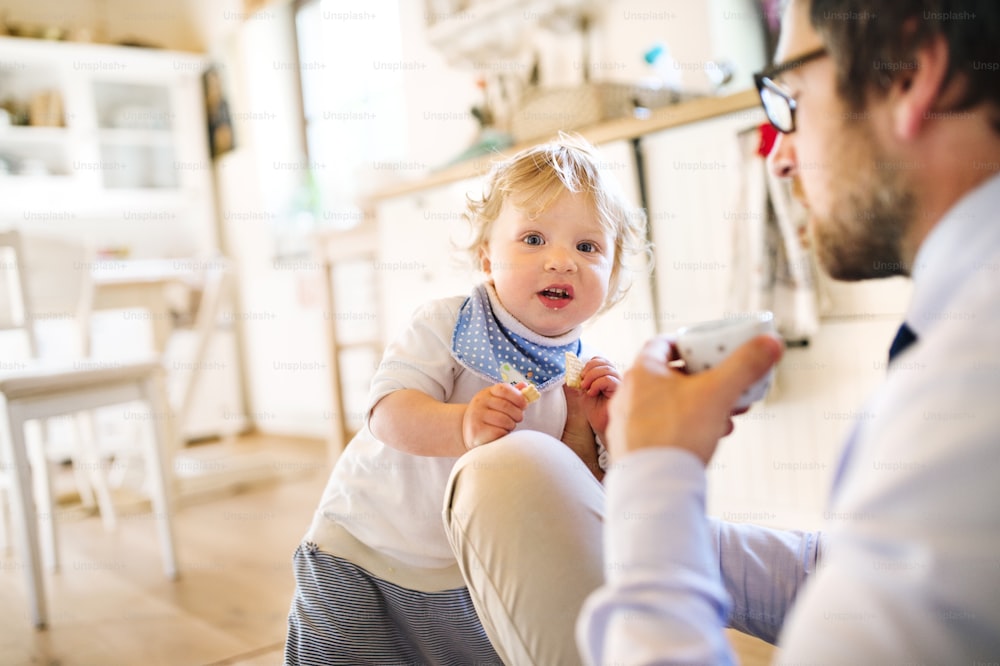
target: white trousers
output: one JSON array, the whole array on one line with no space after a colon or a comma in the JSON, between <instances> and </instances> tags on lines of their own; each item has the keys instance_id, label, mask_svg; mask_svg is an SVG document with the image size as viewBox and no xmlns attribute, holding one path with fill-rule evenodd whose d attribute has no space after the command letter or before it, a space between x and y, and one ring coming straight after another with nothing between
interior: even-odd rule
<instances>
[{"instance_id":1,"label":"white trousers","mask_svg":"<svg viewBox=\"0 0 1000 666\"><path fill-rule=\"evenodd\" d=\"M535 431L518 431L487 445L480 446L461 457L452 471L444 501L444 525L475 608L494 647L507 666L549 666L581 664L574 637L575 622L585 598L603 582L602 526L605 500L603 487L582 462L564 443Z\"/></svg>"}]
</instances>

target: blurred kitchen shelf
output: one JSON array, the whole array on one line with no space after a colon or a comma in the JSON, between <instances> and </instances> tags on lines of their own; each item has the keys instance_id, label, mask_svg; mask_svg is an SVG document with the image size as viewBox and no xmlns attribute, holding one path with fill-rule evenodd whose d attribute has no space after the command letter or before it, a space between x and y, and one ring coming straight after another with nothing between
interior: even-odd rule
<instances>
[{"instance_id":1,"label":"blurred kitchen shelf","mask_svg":"<svg viewBox=\"0 0 1000 666\"><path fill-rule=\"evenodd\" d=\"M756 110L760 104L757 92L751 88L731 95L701 97L654 109L642 118L628 117L603 122L575 130L594 145L635 138L668 129L738 112ZM487 172L495 161L506 158L531 145L544 141L547 137L517 144L502 152L473 159L447 167L419 179L402 180L369 195L367 205L372 206L382 200L413 193L483 175Z\"/></svg>"},{"instance_id":2,"label":"blurred kitchen shelf","mask_svg":"<svg viewBox=\"0 0 1000 666\"><path fill-rule=\"evenodd\" d=\"M68 127L56 126L51 127L43 126L21 126L9 125L0 127L0 143L7 145L46 143L62 144L70 139L70 131Z\"/></svg>"},{"instance_id":3,"label":"blurred kitchen shelf","mask_svg":"<svg viewBox=\"0 0 1000 666\"><path fill-rule=\"evenodd\" d=\"M217 248L212 162L210 158L202 77L208 63L204 55L155 49L6 37L0 37L0 99L11 110L11 121L39 124L0 126L0 154L8 173L0 177L4 192L0 205L0 225L42 232L67 233L94 244L131 246L141 254L165 247L178 256L209 256ZM56 220L73 222L56 229L45 228ZM149 224L164 219L172 220L172 224Z\"/></svg>"}]
</instances>

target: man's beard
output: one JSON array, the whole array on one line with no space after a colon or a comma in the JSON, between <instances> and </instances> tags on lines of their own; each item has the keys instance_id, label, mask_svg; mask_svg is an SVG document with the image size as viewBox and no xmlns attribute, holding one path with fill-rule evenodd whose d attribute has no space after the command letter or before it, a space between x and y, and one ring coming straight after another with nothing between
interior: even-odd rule
<instances>
[{"instance_id":1,"label":"man's beard","mask_svg":"<svg viewBox=\"0 0 1000 666\"><path fill-rule=\"evenodd\" d=\"M911 268L904 260L903 246L905 234L912 224L916 206L914 197L900 169L913 165L899 164L885 158L867 124L851 128L847 122L843 129L846 140L836 143L843 148L836 150L830 161L832 172L830 184L834 201L828 217L810 220L819 262L830 276L837 280L852 281L909 274Z\"/></svg>"}]
</instances>

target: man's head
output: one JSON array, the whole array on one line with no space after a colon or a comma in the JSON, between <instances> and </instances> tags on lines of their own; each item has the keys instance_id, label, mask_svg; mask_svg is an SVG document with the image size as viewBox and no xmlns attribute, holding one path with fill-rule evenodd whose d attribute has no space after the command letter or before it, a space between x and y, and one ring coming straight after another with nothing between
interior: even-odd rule
<instances>
[{"instance_id":1,"label":"man's head","mask_svg":"<svg viewBox=\"0 0 1000 666\"><path fill-rule=\"evenodd\" d=\"M930 40L940 36L946 41L948 58L942 88L947 88L952 82L961 81L961 85L949 99L942 99L935 111L956 113L972 108L983 101L993 104L992 124L1000 134L1000 14L996 0L895 0L879 3L862 0L811 0L809 20L829 51L835 66L837 91L853 111L863 111L869 96L885 96L894 82L904 78L917 66L916 51Z\"/></svg>"},{"instance_id":2,"label":"man's head","mask_svg":"<svg viewBox=\"0 0 1000 666\"><path fill-rule=\"evenodd\" d=\"M796 178L809 208L820 261L834 278L853 280L909 273L919 245L945 211L964 193L992 174L980 169L977 174L967 166L978 156L995 154L1000 138L1000 5L990 1L898 0L876 6L852 0L791 0L786 8L775 64L757 80L771 120L784 132L771 155L772 167L779 175Z\"/></svg>"}]
</instances>

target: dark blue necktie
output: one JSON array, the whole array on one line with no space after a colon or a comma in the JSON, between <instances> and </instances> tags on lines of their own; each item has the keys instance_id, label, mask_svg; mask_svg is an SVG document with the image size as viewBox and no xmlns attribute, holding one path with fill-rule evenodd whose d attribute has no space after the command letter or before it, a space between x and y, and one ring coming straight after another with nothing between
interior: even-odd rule
<instances>
[{"instance_id":1,"label":"dark blue necktie","mask_svg":"<svg viewBox=\"0 0 1000 666\"><path fill-rule=\"evenodd\" d=\"M904 322L899 328L889 350L889 362L891 363L895 357L901 353L916 341L916 335L912 329Z\"/></svg>"},{"instance_id":2,"label":"dark blue necktie","mask_svg":"<svg viewBox=\"0 0 1000 666\"><path fill-rule=\"evenodd\" d=\"M891 344L889 351L889 362L892 362L894 358L900 354L911 345L917 341L916 333L904 322L899 328ZM844 451L841 456L834 474L833 486L834 490L839 486L843 474L853 449L857 435L857 424L854 428L851 433Z\"/></svg>"}]
</instances>

